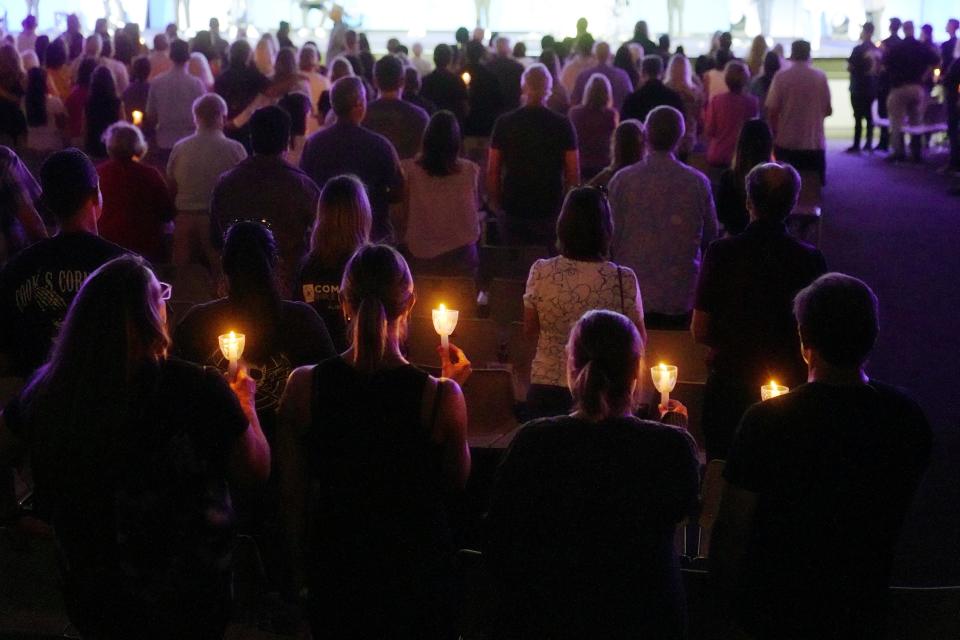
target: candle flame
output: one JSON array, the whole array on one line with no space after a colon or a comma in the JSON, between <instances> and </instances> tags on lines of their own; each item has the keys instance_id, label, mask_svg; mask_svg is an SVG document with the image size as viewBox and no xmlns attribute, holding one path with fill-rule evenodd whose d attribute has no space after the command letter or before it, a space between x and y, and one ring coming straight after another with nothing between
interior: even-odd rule
<instances>
[{"instance_id":1,"label":"candle flame","mask_svg":"<svg viewBox=\"0 0 960 640\"><path fill-rule=\"evenodd\" d=\"M439 304L439 309L441 312L445 312L446 310L446 308L444 304L442 303Z\"/></svg>"},{"instance_id":2,"label":"candle flame","mask_svg":"<svg viewBox=\"0 0 960 640\"><path fill-rule=\"evenodd\" d=\"M776 388L778 386L775 380L771 379L770 381L770 385L772 388Z\"/></svg>"}]
</instances>

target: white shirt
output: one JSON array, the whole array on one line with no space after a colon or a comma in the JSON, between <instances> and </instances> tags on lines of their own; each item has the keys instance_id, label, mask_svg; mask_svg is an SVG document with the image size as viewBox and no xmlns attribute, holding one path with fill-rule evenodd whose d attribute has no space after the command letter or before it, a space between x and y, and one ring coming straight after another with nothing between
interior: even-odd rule
<instances>
[{"instance_id":1,"label":"white shirt","mask_svg":"<svg viewBox=\"0 0 960 640\"><path fill-rule=\"evenodd\" d=\"M171 152L167 166L167 177L177 185L175 205L179 211L204 211L208 210L213 190L217 183L221 174L231 169L238 163L247 157L244 147L239 142L226 138L221 130L209 131L202 130L177 142Z\"/></svg>"},{"instance_id":2,"label":"white shirt","mask_svg":"<svg viewBox=\"0 0 960 640\"><path fill-rule=\"evenodd\" d=\"M161 149L172 149L177 141L193 134L195 128L192 111L192 103L206 92L201 81L188 73L185 66L175 68L153 80L150 84L147 102L147 117L156 119L157 124L156 133L157 146Z\"/></svg>"},{"instance_id":3,"label":"white shirt","mask_svg":"<svg viewBox=\"0 0 960 640\"><path fill-rule=\"evenodd\" d=\"M826 73L813 67L809 61L795 62L789 69L780 71L775 75L765 102L768 113L776 113L775 126L775 144L785 149L796 150L825 150L824 119L831 114L831 99Z\"/></svg>"},{"instance_id":4,"label":"white shirt","mask_svg":"<svg viewBox=\"0 0 960 640\"><path fill-rule=\"evenodd\" d=\"M566 358L564 349L572 326L587 310L604 309L622 313L638 325L643 316L643 305L636 277L632 269L609 262L585 262L570 260L562 255L553 258L535 261L530 270L524 295L524 306L537 312L540 329L536 354L532 363L531 383L566 387Z\"/></svg>"},{"instance_id":5,"label":"white shirt","mask_svg":"<svg viewBox=\"0 0 960 640\"><path fill-rule=\"evenodd\" d=\"M421 57L412 56L409 60L411 66L417 70L421 76L421 77L426 75L433 71L433 65L427 60Z\"/></svg>"}]
</instances>

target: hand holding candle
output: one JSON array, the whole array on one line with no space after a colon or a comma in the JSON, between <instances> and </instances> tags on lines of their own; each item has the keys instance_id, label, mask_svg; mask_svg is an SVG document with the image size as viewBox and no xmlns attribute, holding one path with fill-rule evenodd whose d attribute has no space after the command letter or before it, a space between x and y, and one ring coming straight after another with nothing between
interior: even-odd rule
<instances>
[{"instance_id":1,"label":"hand holding candle","mask_svg":"<svg viewBox=\"0 0 960 640\"><path fill-rule=\"evenodd\" d=\"M661 394L661 400L660 404L665 407L669 407L669 394L674 388L676 384L678 375L678 367L661 363L651 369L651 376L655 387Z\"/></svg>"},{"instance_id":2,"label":"hand holding candle","mask_svg":"<svg viewBox=\"0 0 960 640\"><path fill-rule=\"evenodd\" d=\"M789 388L785 386L777 384L773 379L769 383L761 386L761 400L763 401L783 395L789 392Z\"/></svg>"},{"instance_id":3,"label":"hand holding candle","mask_svg":"<svg viewBox=\"0 0 960 640\"><path fill-rule=\"evenodd\" d=\"M441 338L441 346L444 351L449 350L449 337L454 331L458 322L459 310L447 310L444 304L440 304L438 309L432 310L432 318L435 329Z\"/></svg>"},{"instance_id":4,"label":"hand holding candle","mask_svg":"<svg viewBox=\"0 0 960 640\"><path fill-rule=\"evenodd\" d=\"M228 375L231 380L235 378L237 373L239 360L243 353L245 345L245 335L230 331L229 333L220 335L218 338L221 351L223 355L229 362Z\"/></svg>"}]
</instances>

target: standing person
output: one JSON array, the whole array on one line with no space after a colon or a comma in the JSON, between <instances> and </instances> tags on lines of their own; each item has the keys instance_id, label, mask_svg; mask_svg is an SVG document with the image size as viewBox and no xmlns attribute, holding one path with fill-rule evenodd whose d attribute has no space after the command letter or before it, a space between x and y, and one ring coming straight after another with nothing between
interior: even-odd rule
<instances>
[{"instance_id":1,"label":"standing person","mask_svg":"<svg viewBox=\"0 0 960 640\"><path fill-rule=\"evenodd\" d=\"M560 66L557 53L551 49L542 52L539 58L539 62L547 68L552 78L552 88L546 104L549 109L563 115L567 114L571 105L567 91L560 82Z\"/></svg>"},{"instance_id":2,"label":"standing person","mask_svg":"<svg viewBox=\"0 0 960 640\"><path fill-rule=\"evenodd\" d=\"M878 115L882 118L888 118L887 102L890 90L889 74L886 63L887 58L902 40L899 34L902 25L902 21L897 16L889 19L889 36L880 42L881 63L880 72L878 78ZM876 150L885 153L889 150L889 127L881 126L879 140Z\"/></svg>"},{"instance_id":3,"label":"standing person","mask_svg":"<svg viewBox=\"0 0 960 640\"><path fill-rule=\"evenodd\" d=\"M72 146L83 147L86 141L84 136L86 115L86 108L89 98L91 78L97 67L95 60L83 60L79 68L76 81L65 103L68 115L67 127L66 132L68 141Z\"/></svg>"},{"instance_id":4,"label":"standing person","mask_svg":"<svg viewBox=\"0 0 960 640\"><path fill-rule=\"evenodd\" d=\"M754 638L880 638L887 632L889 585L900 532L930 458L932 433L920 406L903 392L871 378L864 368L878 334L877 298L863 281L833 272L820 277L796 296L793 308L807 371L806 383L783 396L753 405L743 418L724 469L724 485L711 548L711 571L728 618ZM864 521L872 523L868 536L861 536ZM854 538L858 544L843 544Z\"/></svg>"},{"instance_id":5,"label":"standing person","mask_svg":"<svg viewBox=\"0 0 960 640\"><path fill-rule=\"evenodd\" d=\"M154 79L151 83L148 96L146 118L156 127L156 142L158 147L157 162L160 166L166 166L171 151L178 141L191 135L194 131L193 103L206 92L202 82L187 71L187 64L190 58L188 43L179 39L170 45L170 58L173 65L170 71Z\"/></svg>"},{"instance_id":6,"label":"standing person","mask_svg":"<svg viewBox=\"0 0 960 640\"><path fill-rule=\"evenodd\" d=\"M406 177L406 192L401 215L402 245L409 253L413 273L430 273L444 275L461 275L475 277L479 266L479 254L477 245L480 235L479 200L480 167L469 160L460 157L461 145L460 128L453 113L441 111L432 117L423 136L421 151L415 158L402 161L401 165Z\"/></svg>"},{"instance_id":7,"label":"standing person","mask_svg":"<svg viewBox=\"0 0 960 640\"><path fill-rule=\"evenodd\" d=\"M610 181L617 172L642 160L644 155L644 140L645 136L643 123L635 120L626 120L620 122L615 131L611 141L611 163L593 178L587 185L606 191Z\"/></svg>"},{"instance_id":8,"label":"standing person","mask_svg":"<svg viewBox=\"0 0 960 640\"><path fill-rule=\"evenodd\" d=\"M906 160L905 142L903 130L904 120L913 125L920 124L924 110L926 95L923 85L923 79L931 67L939 62L939 57L931 48L915 38L913 23L908 21L904 25L904 39L885 56L884 63L887 70L890 90L887 100L887 109L890 121L890 135L891 153L886 159L891 162ZM913 134L910 143L912 161L922 162L923 136Z\"/></svg>"},{"instance_id":9,"label":"standing person","mask_svg":"<svg viewBox=\"0 0 960 640\"><path fill-rule=\"evenodd\" d=\"M299 167L318 185L324 185L329 178L346 173L358 176L365 183L373 212L373 225L371 239L378 241L391 238L393 231L389 216L389 204L401 202L403 195L404 181L397 154L389 140L360 126L366 113L366 93L362 79L355 77L347 77L336 80L331 91L331 102L337 118L336 123L313 135L306 143Z\"/></svg>"},{"instance_id":10,"label":"standing person","mask_svg":"<svg viewBox=\"0 0 960 640\"><path fill-rule=\"evenodd\" d=\"M685 123L685 134L679 150L680 159L686 158L696 147L698 142L698 134L704 102L702 88L693 82L692 67L688 58L681 54L676 54L670 58L667 69L665 86L678 94L682 100Z\"/></svg>"},{"instance_id":11,"label":"standing person","mask_svg":"<svg viewBox=\"0 0 960 640\"><path fill-rule=\"evenodd\" d=\"M462 124L468 112L468 93L463 79L449 69L452 62L452 51L448 44L439 44L434 50L434 62L436 69L422 78L421 94L435 105L438 110L448 110L454 113Z\"/></svg>"},{"instance_id":12,"label":"standing person","mask_svg":"<svg viewBox=\"0 0 960 640\"><path fill-rule=\"evenodd\" d=\"M773 161L773 137L768 125L763 120L753 119L744 123L738 137L731 167L727 168L720 176L715 195L718 221L722 225L727 236L741 233L749 223L749 214L747 209L746 180L748 174L755 166Z\"/></svg>"},{"instance_id":13,"label":"standing person","mask_svg":"<svg viewBox=\"0 0 960 640\"><path fill-rule=\"evenodd\" d=\"M36 15L29 14L21 22L22 29L21 33L17 35L16 43L17 51L21 53L33 50L38 37L36 32L38 25Z\"/></svg>"},{"instance_id":14,"label":"standing person","mask_svg":"<svg viewBox=\"0 0 960 640\"><path fill-rule=\"evenodd\" d=\"M570 96L574 93L577 81L580 75L586 71L596 66L597 62L593 55L594 41L592 37L588 35L578 37L575 43L575 54L573 58L568 61L563 65L560 77L560 83L564 88L567 95Z\"/></svg>"},{"instance_id":15,"label":"standing person","mask_svg":"<svg viewBox=\"0 0 960 640\"><path fill-rule=\"evenodd\" d=\"M750 83L750 93L758 98L761 116L764 120L768 119L766 104L766 99L775 76L784 63L776 52L769 51L764 59L763 70L759 76L753 78Z\"/></svg>"},{"instance_id":16,"label":"standing person","mask_svg":"<svg viewBox=\"0 0 960 640\"><path fill-rule=\"evenodd\" d=\"M466 155L472 160L479 162L485 161L491 133L498 117L506 110L504 93L500 81L483 63L487 49L480 43L472 41L465 46L465 64L462 70L471 77L468 88L469 100L469 109L462 125Z\"/></svg>"},{"instance_id":17,"label":"standing person","mask_svg":"<svg viewBox=\"0 0 960 640\"><path fill-rule=\"evenodd\" d=\"M429 74L433 69L433 65L423 57L423 45L416 41L412 46L412 56L409 60L411 66L422 76Z\"/></svg>"},{"instance_id":18,"label":"standing person","mask_svg":"<svg viewBox=\"0 0 960 640\"><path fill-rule=\"evenodd\" d=\"M85 637L119 638L222 637L230 614L230 551L233 545L233 514L228 483L260 483L269 475L270 451L259 426L253 404L254 382L242 371L229 387L219 374L167 358L168 338L165 304L170 295L169 285L159 283L140 257L122 257L102 266L78 289L49 360L0 416L0 459L7 465L29 452L40 514L56 529L65 604L72 622Z\"/></svg>"},{"instance_id":19,"label":"standing person","mask_svg":"<svg viewBox=\"0 0 960 640\"><path fill-rule=\"evenodd\" d=\"M596 64L581 72L577 78L571 97L571 103L576 104L581 103L587 84L594 74L600 74L607 78L611 88L612 107L619 110L627 97L633 90L633 84L625 71L611 64L611 52L609 44L605 42L598 42L594 50Z\"/></svg>"},{"instance_id":20,"label":"standing person","mask_svg":"<svg viewBox=\"0 0 960 640\"><path fill-rule=\"evenodd\" d=\"M28 130L26 147L40 159L44 159L51 152L61 150L64 145L64 131L67 119L66 108L58 96L51 94L46 71L40 66L29 71L27 75L27 90L24 101Z\"/></svg>"},{"instance_id":21,"label":"standing person","mask_svg":"<svg viewBox=\"0 0 960 640\"><path fill-rule=\"evenodd\" d=\"M630 48L629 44L623 44L616 51L613 62L613 66L624 71L630 80L630 92L636 90L640 83L640 79L637 65Z\"/></svg>"},{"instance_id":22,"label":"standing person","mask_svg":"<svg viewBox=\"0 0 960 640\"><path fill-rule=\"evenodd\" d=\"M97 171L85 154L75 148L53 153L41 168L42 203L58 222L59 232L53 238L41 240L23 250L8 262L0 273L0 353L8 367L7 374L26 379L45 361L69 306L87 275L108 261L124 253L123 249L99 237L97 222L103 210ZM31 292L28 299L23 298L23 292Z\"/></svg>"},{"instance_id":23,"label":"standing person","mask_svg":"<svg viewBox=\"0 0 960 640\"><path fill-rule=\"evenodd\" d=\"M123 104L125 119L129 122L133 122L133 111L140 111L141 115L146 113L146 106L149 93L149 78L151 74L150 60L145 56L139 56L133 60L130 77L131 82L127 89L121 96Z\"/></svg>"},{"instance_id":24,"label":"standing person","mask_svg":"<svg viewBox=\"0 0 960 640\"><path fill-rule=\"evenodd\" d=\"M68 60L72 62L82 55L84 44L81 25L79 18L76 13L70 13L66 19L66 31L58 38L65 42L68 53Z\"/></svg>"},{"instance_id":25,"label":"standing person","mask_svg":"<svg viewBox=\"0 0 960 640\"><path fill-rule=\"evenodd\" d=\"M495 55L485 65L497 79L504 101L504 110L513 110L521 105L521 78L525 67L511 56L510 39L502 36L497 38L495 42L496 46Z\"/></svg>"},{"instance_id":26,"label":"standing person","mask_svg":"<svg viewBox=\"0 0 960 640\"><path fill-rule=\"evenodd\" d=\"M369 103L362 123L364 127L387 138L393 145L400 160L411 158L418 153L423 133L429 120L427 113L418 107L402 99L404 80L404 65L398 57L388 54L377 61L374 66L374 80L380 94L377 99Z\"/></svg>"},{"instance_id":27,"label":"standing person","mask_svg":"<svg viewBox=\"0 0 960 640\"><path fill-rule=\"evenodd\" d=\"M169 71L173 68L173 64L170 58L169 53L170 45L165 34L161 33L157 33L154 37L153 43L154 47L149 56L151 71L149 79L151 80Z\"/></svg>"},{"instance_id":28,"label":"standing person","mask_svg":"<svg viewBox=\"0 0 960 640\"><path fill-rule=\"evenodd\" d=\"M791 66L775 76L766 100L769 123L774 133L775 155L778 161L791 163L798 171L817 171L821 181L825 185L826 171L824 119L832 114L831 98L826 73L812 66L810 58L810 43L801 40L791 43Z\"/></svg>"},{"instance_id":29,"label":"standing person","mask_svg":"<svg viewBox=\"0 0 960 640\"><path fill-rule=\"evenodd\" d=\"M51 42L46 52L46 60L45 65L51 84L55 88L57 94L62 100L66 101L71 92L73 86L72 81L70 64L68 64L66 46L62 40L57 39Z\"/></svg>"},{"instance_id":30,"label":"standing person","mask_svg":"<svg viewBox=\"0 0 960 640\"><path fill-rule=\"evenodd\" d=\"M172 263L182 269L190 264L205 261L215 274L220 260L212 244L212 228L211 217L211 200L220 176L234 167L248 156L240 143L226 138L223 132L227 110L226 102L218 94L205 94L195 100L192 109L196 128L195 133L178 141L171 151L166 168L167 179L176 204L177 218L174 228Z\"/></svg>"},{"instance_id":31,"label":"standing person","mask_svg":"<svg viewBox=\"0 0 960 640\"><path fill-rule=\"evenodd\" d=\"M677 523L696 509L699 475L693 440L683 429L634 417L645 342L632 321L618 313L596 309L583 315L570 330L562 377L575 402L572 413L529 422L520 429L498 471L487 519L484 559L499 589L508 637L594 638L652 638L676 640L686 637L685 601L674 539ZM673 401L661 410L663 423L685 425L684 407Z\"/></svg>"},{"instance_id":32,"label":"standing person","mask_svg":"<svg viewBox=\"0 0 960 640\"><path fill-rule=\"evenodd\" d=\"M258 109L251 118L250 127L253 154L220 176L213 191L210 206L214 240L219 248L227 228L235 221L262 221L270 226L278 246L279 260L275 270L279 290L284 299L289 299L299 264L306 253L308 232L314 220L319 193L317 185L309 176L286 161L284 155L290 141L291 119L281 107L271 106Z\"/></svg>"},{"instance_id":33,"label":"standing person","mask_svg":"<svg viewBox=\"0 0 960 640\"><path fill-rule=\"evenodd\" d=\"M415 298L412 277L401 255L385 245L363 246L347 264L340 293L347 315L353 317L351 347L341 356L293 371L281 404L278 455L283 505L296 588L305 588L308 617L314 636L455 638L458 601L455 586L454 546L445 504L465 486L470 469L464 400L458 384L469 375L469 362L455 346L442 356L444 378L436 379L408 363L401 354L401 336Z\"/></svg>"},{"instance_id":34,"label":"standing person","mask_svg":"<svg viewBox=\"0 0 960 640\"><path fill-rule=\"evenodd\" d=\"M768 47L765 36L761 34L754 37L747 57L745 62L747 65L751 76L755 77L760 73L768 50Z\"/></svg>"},{"instance_id":35,"label":"standing person","mask_svg":"<svg viewBox=\"0 0 960 640\"><path fill-rule=\"evenodd\" d=\"M98 227L102 237L144 257L152 263L159 264L168 262L167 250L169 243L165 241L165 228L175 215L174 201L161 174L156 168L140 163L147 151L147 145L139 128L126 122L116 122L109 127L103 137L109 159L98 166L103 205Z\"/></svg>"},{"instance_id":36,"label":"standing person","mask_svg":"<svg viewBox=\"0 0 960 640\"><path fill-rule=\"evenodd\" d=\"M744 63L737 61L732 61L726 65L725 78L729 92L713 97L707 108L705 122L704 135L708 142L706 160L715 167L727 167L733 159L736 145L741 129L748 120L755 118L759 115L759 107L757 98L744 92L749 81L749 71Z\"/></svg>"},{"instance_id":37,"label":"standing person","mask_svg":"<svg viewBox=\"0 0 960 640\"><path fill-rule=\"evenodd\" d=\"M316 47L312 45L306 45L300 50L299 63L300 72L305 75L309 83L311 111L307 123L305 135L308 137L320 129L321 117L319 113L318 104L321 96L324 92L329 90L330 82L328 78L319 71L319 53Z\"/></svg>"},{"instance_id":38,"label":"standing person","mask_svg":"<svg viewBox=\"0 0 960 640\"><path fill-rule=\"evenodd\" d=\"M675 108L663 106L652 110L645 124L648 152L645 159L620 171L608 185L616 232L611 249L613 259L634 271L642 285L645 304L645 323L648 328L684 329L688 326L703 252L717 234L717 224L711 187L708 179L700 172L681 163L674 155L684 133L683 115Z\"/></svg>"},{"instance_id":39,"label":"standing person","mask_svg":"<svg viewBox=\"0 0 960 640\"><path fill-rule=\"evenodd\" d=\"M403 95L404 100L421 108L431 116L437 109L435 104L421 95L421 79L420 74L415 68L409 67L405 69L404 75L405 81Z\"/></svg>"},{"instance_id":40,"label":"standing person","mask_svg":"<svg viewBox=\"0 0 960 640\"><path fill-rule=\"evenodd\" d=\"M0 217L0 265L4 264L9 257L19 252L22 247L47 237L47 231L43 221L37 211L41 204L41 190L30 171L13 150L8 147L0 145L0 210L6 213ZM0 342L0 352L6 352L2 347Z\"/></svg>"},{"instance_id":41,"label":"standing person","mask_svg":"<svg viewBox=\"0 0 960 640\"><path fill-rule=\"evenodd\" d=\"M252 61L252 48L246 40L237 40L229 48L229 67L215 80L214 91L225 99L228 107L227 119L228 125L224 128L227 136L242 143L249 150L249 130L246 122L241 125L234 124L234 120L246 112L250 106L269 85L269 80L256 67Z\"/></svg>"},{"instance_id":42,"label":"standing person","mask_svg":"<svg viewBox=\"0 0 960 640\"><path fill-rule=\"evenodd\" d=\"M610 145L611 137L619 121L619 116L613 105L609 80L599 73L591 77L583 96L582 103L572 108L569 113L569 117L575 129L581 166L581 179L585 182L590 180L610 163Z\"/></svg>"},{"instance_id":43,"label":"standing person","mask_svg":"<svg viewBox=\"0 0 960 640\"><path fill-rule=\"evenodd\" d=\"M356 177L345 175L329 179L320 194L315 223L311 233L309 251L299 272L293 294L295 299L308 303L318 312L328 329L337 352L342 353L349 348L347 322L339 293L346 265L352 255L361 247L369 242L372 220L370 205L363 185Z\"/></svg>"},{"instance_id":44,"label":"standing person","mask_svg":"<svg viewBox=\"0 0 960 640\"><path fill-rule=\"evenodd\" d=\"M640 20L635 25L633 39L630 41L638 44L642 47L644 56L657 53L657 44L650 39L648 25L646 21Z\"/></svg>"},{"instance_id":45,"label":"standing person","mask_svg":"<svg viewBox=\"0 0 960 640\"><path fill-rule=\"evenodd\" d=\"M108 68L100 66L94 72L91 78L89 95L85 109L85 150L93 158L105 158L107 154L103 136L108 127L119 120L123 120L122 106L112 74Z\"/></svg>"},{"instance_id":46,"label":"standing person","mask_svg":"<svg viewBox=\"0 0 960 640\"><path fill-rule=\"evenodd\" d=\"M850 92L855 122L853 144L846 151L850 153L859 153L861 149L861 137L863 133L863 120L866 124L864 151L872 151L873 136L872 103L877 99L877 75L880 53L873 41L874 25L868 22L863 25L860 42L853 50L848 60L847 69L850 75Z\"/></svg>"},{"instance_id":47,"label":"standing person","mask_svg":"<svg viewBox=\"0 0 960 640\"><path fill-rule=\"evenodd\" d=\"M670 106L683 113L684 109L683 99L677 92L666 86L662 80L663 70L663 59L659 56L649 56L644 58L641 64L642 81L638 89L629 95L624 101L620 109L620 119L633 119L644 121L649 113L658 106Z\"/></svg>"},{"instance_id":48,"label":"standing person","mask_svg":"<svg viewBox=\"0 0 960 640\"><path fill-rule=\"evenodd\" d=\"M545 104L552 88L552 78L543 64L534 64L524 72L522 79L525 105L498 118L493 130L486 177L488 200L495 211L501 210L508 244L553 245L555 223L565 190L577 185L580 179L576 134L568 119L548 109Z\"/></svg>"},{"instance_id":49,"label":"standing person","mask_svg":"<svg viewBox=\"0 0 960 640\"><path fill-rule=\"evenodd\" d=\"M960 28L960 19L952 18L946 22L945 30L948 36L947 40L940 44L940 50L941 60L940 67L942 73L946 73L956 56L957 44L958 40L957 33Z\"/></svg>"},{"instance_id":50,"label":"standing person","mask_svg":"<svg viewBox=\"0 0 960 640\"><path fill-rule=\"evenodd\" d=\"M698 282L692 332L697 341L710 347L709 365L710 372L704 394L704 431L708 459L725 459L736 428L745 410L758 399L759 387L772 379L793 388L805 379L796 330L791 314L791 301L796 293L827 270L821 251L790 237L783 222L795 205L800 188L800 175L789 165L766 163L752 169L746 178L747 205L751 222L741 234L719 240L708 248Z\"/></svg>"},{"instance_id":51,"label":"standing person","mask_svg":"<svg viewBox=\"0 0 960 640\"><path fill-rule=\"evenodd\" d=\"M609 261L610 246L614 228L610 209L603 192L591 187L579 187L568 194L558 220L556 233L559 256L535 262L530 269L524 295L524 330L527 337L537 343L531 374L531 385L527 395L527 407L530 417L544 417L565 414L571 411L573 399L567 386L565 346L572 327L583 314L592 309L610 309L625 315L635 325L642 343L646 340L643 303L636 276L631 269Z\"/></svg>"}]
</instances>

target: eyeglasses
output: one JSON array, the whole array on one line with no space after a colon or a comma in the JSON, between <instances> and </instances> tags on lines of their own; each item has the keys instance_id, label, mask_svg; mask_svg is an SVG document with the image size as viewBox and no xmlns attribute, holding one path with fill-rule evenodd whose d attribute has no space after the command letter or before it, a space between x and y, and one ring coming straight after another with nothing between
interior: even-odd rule
<instances>
[{"instance_id":1,"label":"eyeglasses","mask_svg":"<svg viewBox=\"0 0 960 640\"><path fill-rule=\"evenodd\" d=\"M158 282L160 289L160 299L163 301L169 301L172 296L172 285L164 282Z\"/></svg>"}]
</instances>

